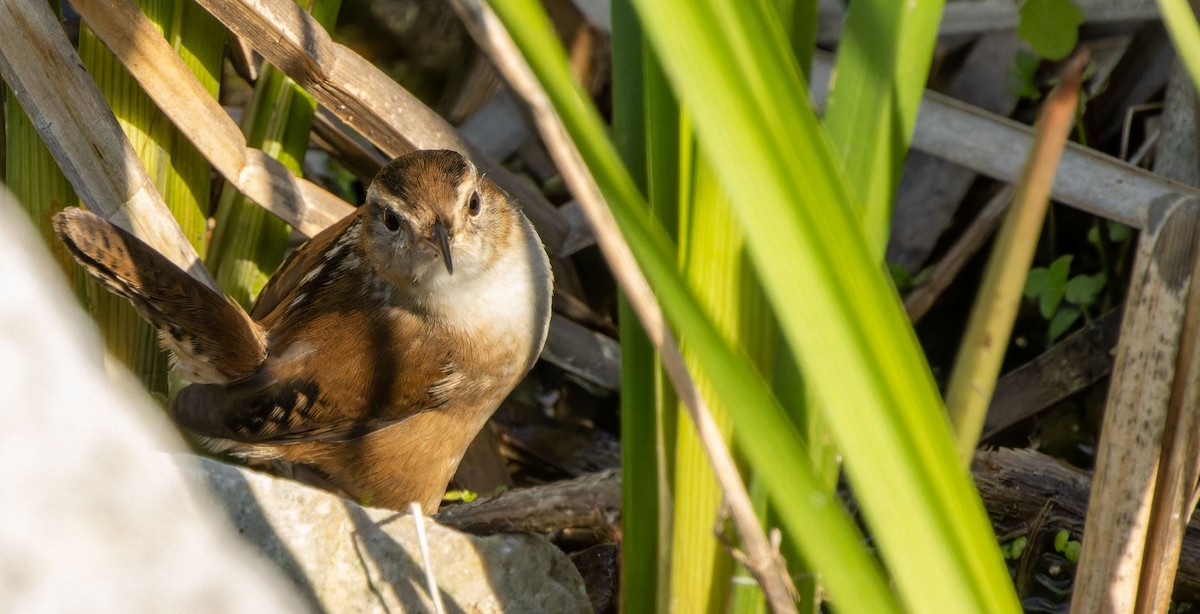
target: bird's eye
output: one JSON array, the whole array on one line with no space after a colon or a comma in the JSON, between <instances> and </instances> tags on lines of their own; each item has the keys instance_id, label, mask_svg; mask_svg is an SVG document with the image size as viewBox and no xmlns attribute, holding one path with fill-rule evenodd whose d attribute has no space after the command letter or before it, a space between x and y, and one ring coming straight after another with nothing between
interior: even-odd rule
<instances>
[{"instance_id":1,"label":"bird's eye","mask_svg":"<svg viewBox=\"0 0 1200 614\"><path fill-rule=\"evenodd\" d=\"M468 213L472 216L477 216L481 211L481 201L478 192L473 192L467 205Z\"/></svg>"},{"instance_id":2,"label":"bird's eye","mask_svg":"<svg viewBox=\"0 0 1200 614\"><path fill-rule=\"evenodd\" d=\"M394 210L390 208L385 208L383 221L387 229L394 232L398 230L400 226L400 219L398 214Z\"/></svg>"}]
</instances>

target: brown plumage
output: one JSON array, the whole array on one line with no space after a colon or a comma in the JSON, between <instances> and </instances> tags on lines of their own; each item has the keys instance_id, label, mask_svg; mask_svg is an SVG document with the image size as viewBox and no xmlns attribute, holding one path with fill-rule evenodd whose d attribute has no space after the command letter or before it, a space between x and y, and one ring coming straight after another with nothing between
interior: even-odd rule
<instances>
[{"instance_id":1,"label":"brown plumage","mask_svg":"<svg viewBox=\"0 0 1200 614\"><path fill-rule=\"evenodd\" d=\"M181 391L170 412L178 423L218 447L248 457L285 461L306 477L371 504L399 509L415 500L431 513L437 505L468 444L541 353L549 318L551 276L544 250L527 220L501 190L480 175L469 161L453 151L422 151L393 160L375 177L363 207L300 247L272 277L248 316L233 302L212 292L136 239L99 218L77 209L56 216L55 229L85 268L131 302L161 331L165 345L175 353L182 372L199 382Z\"/></svg>"}]
</instances>

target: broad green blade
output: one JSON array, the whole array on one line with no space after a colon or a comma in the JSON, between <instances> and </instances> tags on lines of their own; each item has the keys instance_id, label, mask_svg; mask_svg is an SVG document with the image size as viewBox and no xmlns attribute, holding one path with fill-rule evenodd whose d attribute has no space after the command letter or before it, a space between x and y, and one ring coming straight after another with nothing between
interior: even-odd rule
<instances>
[{"instance_id":1,"label":"broad green blade","mask_svg":"<svg viewBox=\"0 0 1200 614\"><path fill-rule=\"evenodd\" d=\"M644 201L618 159L593 107L571 78L564 54L540 5L530 0L497 0L492 4L542 83L601 188L621 230L659 298L668 319L716 392L714 400L732 408L737 442L779 506L784 527L800 542L806 558L821 570L830 594L844 611L884 612L898 609L875 561L865 552L862 539L841 506L818 487L798 432L746 357L730 350L682 281L674 262L675 249L660 226L646 214Z\"/></svg>"},{"instance_id":2,"label":"broad green blade","mask_svg":"<svg viewBox=\"0 0 1200 614\"><path fill-rule=\"evenodd\" d=\"M290 231L288 225L239 193L231 184L226 183L220 196L212 242L207 263L222 290L248 309L271 274L283 260ZM315 108L314 100L301 90L279 70L268 64L264 63L242 126L248 145L259 148L282 163L291 173L299 175Z\"/></svg>"},{"instance_id":3,"label":"broad green blade","mask_svg":"<svg viewBox=\"0 0 1200 614\"><path fill-rule=\"evenodd\" d=\"M54 235L50 221L55 213L68 206L78 206L79 202L71 186L12 92L5 87L6 104L5 111L5 142L6 174L2 177L8 189L23 206L51 250L57 262L79 292L83 291L83 278L71 255Z\"/></svg>"},{"instance_id":4,"label":"broad green blade","mask_svg":"<svg viewBox=\"0 0 1200 614\"><path fill-rule=\"evenodd\" d=\"M753 359L760 369L769 367L773 349L773 322L743 253L744 240L732 217L728 200L704 156L694 156L687 173L691 179L688 198L680 203L680 260L691 289L726 341ZM681 611L725 611L733 587L734 563L723 545L713 538L713 525L722 501L722 492L712 472L705 449L686 415L681 412L676 460L675 517L672 557L690 563L672 568L672 603ZM709 408L725 439L730 441L733 423L726 405L710 403ZM708 381L698 376L697 383L706 398L714 398ZM692 372L703 373L685 344L684 353ZM744 479L753 474L743 467Z\"/></svg>"},{"instance_id":5,"label":"broad green blade","mask_svg":"<svg viewBox=\"0 0 1200 614\"><path fill-rule=\"evenodd\" d=\"M838 162L807 103L806 88L773 15L754 2L638 0L636 7L678 93L695 115L697 131L735 205L748 237L748 246L786 337L819 401L845 459L847 472L884 558L909 609L923 611L933 607L950 611L1016 611L1017 604L983 507L965 469L958 464L941 400L907 319L860 222Z\"/></svg>"}]
</instances>

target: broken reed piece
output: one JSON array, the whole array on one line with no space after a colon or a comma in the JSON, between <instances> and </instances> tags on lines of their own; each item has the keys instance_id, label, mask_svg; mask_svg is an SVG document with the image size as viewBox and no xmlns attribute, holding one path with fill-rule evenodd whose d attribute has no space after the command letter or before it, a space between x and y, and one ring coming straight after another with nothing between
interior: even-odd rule
<instances>
[{"instance_id":1,"label":"broken reed piece","mask_svg":"<svg viewBox=\"0 0 1200 614\"><path fill-rule=\"evenodd\" d=\"M452 126L388 76L351 50L333 41L325 30L292 0L198 0L201 6L307 91L321 104L391 157L417 149L450 149L467 154L489 178L522 204L552 258L561 255L563 242L568 229L565 220L533 184L516 175L463 139ZM129 0L108 0L127 4Z\"/></svg>"},{"instance_id":2,"label":"broken reed piece","mask_svg":"<svg viewBox=\"0 0 1200 614\"><path fill-rule=\"evenodd\" d=\"M76 0L73 4L93 31L126 67L154 102L222 176L250 199L310 237L348 215L354 208L311 182L293 176L282 164L258 149L248 147L242 132L217 101L205 91L167 41L136 5L126 0Z\"/></svg>"},{"instance_id":3,"label":"broken reed piece","mask_svg":"<svg viewBox=\"0 0 1200 614\"><path fill-rule=\"evenodd\" d=\"M1099 316L1078 331L1069 335L1033 360L1003 375L998 381L980 439L985 440L1022 421L1047 410L1065 399L1097 383L1111 372L1121 319L1121 310L1117 308Z\"/></svg>"},{"instance_id":4,"label":"broken reed piece","mask_svg":"<svg viewBox=\"0 0 1200 614\"><path fill-rule=\"evenodd\" d=\"M82 67L82 61L71 45L50 8L43 3L28 3L21 0L0 0L0 30L6 33L0 40L0 75L10 88L81 200L89 209L145 241L171 261L210 287L215 288L215 284L154 186L95 83Z\"/></svg>"},{"instance_id":5,"label":"broken reed piece","mask_svg":"<svg viewBox=\"0 0 1200 614\"><path fill-rule=\"evenodd\" d=\"M1105 613L1165 611L1170 596L1183 530L1189 515L1196 477L1194 408L1200 348L1194 334L1200 301L1200 289L1194 282L1200 255L1200 198L1161 197L1152 203L1138 247L1102 429L1071 612Z\"/></svg>"}]
</instances>

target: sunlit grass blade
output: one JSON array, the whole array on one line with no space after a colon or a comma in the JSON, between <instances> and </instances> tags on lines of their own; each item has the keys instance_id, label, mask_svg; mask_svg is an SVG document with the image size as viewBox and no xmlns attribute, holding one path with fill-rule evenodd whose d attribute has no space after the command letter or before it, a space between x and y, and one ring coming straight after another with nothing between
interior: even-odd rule
<instances>
[{"instance_id":1,"label":"sunlit grass blade","mask_svg":"<svg viewBox=\"0 0 1200 614\"><path fill-rule=\"evenodd\" d=\"M621 320L622 362L622 443L626 490L624 516L634 513L623 539L623 604L627 611L665 611L670 608L675 478L678 414L676 397L634 312L623 300ZM613 4L614 35L613 136L640 190L648 196L651 213L663 224L674 230L677 225L679 203L684 191L680 185L680 110L652 51L645 45L629 0L619 0ZM636 455L628 451L631 445L642 451ZM630 359L628 351L639 353ZM641 357L642 347L649 355Z\"/></svg>"},{"instance_id":2,"label":"sunlit grass blade","mask_svg":"<svg viewBox=\"0 0 1200 614\"><path fill-rule=\"evenodd\" d=\"M690 288L730 345L739 349L763 368L769 364L773 348L772 323L751 270L744 258L743 238L732 217L728 201L706 159L700 155L682 157L692 162L680 171L689 181L688 197L680 202L680 261ZM721 504L722 493L708 465L705 449L688 423L680 422L676 453L675 516L672 558L690 563L672 568L672 602L683 611L713 611L730 599L735 564L723 545L713 538L714 520ZM709 407L726 441L731 440L733 424L729 407L710 401ZM684 353L692 373L704 372L685 344ZM714 398L709 383L701 376L697 382L707 398Z\"/></svg>"},{"instance_id":3,"label":"sunlit grass blade","mask_svg":"<svg viewBox=\"0 0 1200 614\"><path fill-rule=\"evenodd\" d=\"M664 231L645 214L643 200L619 161L596 114L578 85L571 80L563 52L540 6L527 0L509 0L493 4L539 79L608 202L615 219L675 329L687 337L685 343L717 393L717 400L739 410L733 413L737 441L779 505L785 528L801 542L806 558L818 565L836 602L847 611L884 612L898 609L875 561L864 551L860 536L837 501L821 493L807 463L806 453L797 431L746 358L730 350L680 278L674 262L675 251ZM526 89L525 95L540 99L540 94ZM556 129L549 123L542 126L553 133Z\"/></svg>"},{"instance_id":4,"label":"sunlit grass blade","mask_svg":"<svg viewBox=\"0 0 1200 614\"><path fill-rule=\"evenodd\" d=\"M745 265L740 234L730 218L727 200L704 158L698 154L690 129L680 135L680 126L688 126L650 49L643 46L639 27L626 1L614 6L618 26L614 28L614 136L643 193L648 193L656 216L674 227L677 222L682 242L679 257L692 279L692 288L714 308L727 338L759 357L760 368L768 368L774 344L770 313L764 313L761 293ZM724 545L713 537L713 527L723 495L710 469L703 444L680 411L677 445L664 445L660 454L675 461L659 468L675 476L660 504L673 506L674 514L659 526L672 539L660 553L660 568L670 573L670 582L663 585L658 608L673 607L687 612L720 609L722 604L731 603L734 611L754 611L764 606L763 592L752 582L735 582L735 566ZM629 373L646 368L643 364L626 362L623 343L623 399L639 399L644 391L629 388L649 373ZM630 312L624 319L623 342L629 334L636 350L642 334ZM732 424L722 407L709 404L728 441ZM626 594L625 606L649 609L649 603L639 596ZM645 583L648 579L628 573L625 582ZM765 490L757 489L761 493L760 514L765 514ZM633 142L640 146L635 155L625 154ZM627 436L641 440L646 434L626 431ZM669 565L675 559L689 561L688 565ZM642 53L640 63L624 58ZM626 416L634 424L642 424L640 417ZM640 470L626 465L626 475ZM624 122L631 117L639 122Z\"/></svg>"},{"instance_id":5,"label":"sunlit grass blade","mask_svg":"<svg viewBox=\"0 0 1200 614\"><path fill-rule=\"evenodd\" d=\"M818 19L818 0L773 0L774 5L799 67L806 80L810 77L816 42Z\"/></svg>"},{"instance_id":6,"label":"sunlit grass blade","mask_svg":"<svg viewBox=\"0 0 1200 614\"><path fill-rule=\"evenodd\" d=\"M805 386L800 368L793 354L782 341L776 341L779 348L775 353L772 375L772 385L782 405L789 411L800 428L808 448L811 464L820 486L831 495L835 492L840 472L840 465L826 421L810 388ZM810 78L814 56L818 19L818 2L814 0L774 0L773 3L798 65L806 81ZM793 539L783 539L781 549L795 580L801 607L814 613L820 611L822 597L818 574L808 568ZM768 523L774 525L778 514L769 508Z\"/></svg>"},{"instance_id":7,"label":"sunlit grass blade","mask_svg":"<svg viewBox=\"0 0 1200 614\"><path fill-rule=\"evenodd\" d=\"M728 343L753 361L764 378L771 372L774 356L776 331L773 318L745 251L746 239L733 216L728 196L719 183L711 163L699 152L693 138L692 146L698 150L692 158L689 198L681 203L679 255L689 286ZM761 604L762 593L752 584L736 584L734 578L736 570L721 544L712 537L713 511L719 507L721 494L709 472L691 472L696 497L687 497L684 463L706 469L704 450L695 445L690 451L686 445L691 431L687 424L680 424L680 447L677 454L677 514L675 556L694 563L677 571L676 576L698 574L711 564L711 571L704 601L696 601L695 607L687 608L688 600L701 598L684 582L677 582L673 589L675 602L682 604L685 611L714 610L734 596L735 611L753 611ZM727 439L731 437L735 407L710 402L714 417L723 428ZM752 467L742 462L744 479L750 484L761 484ZM758 507L760 519L766 516L765 489L759 488L761 496ZM693 363L690 369L700 374L703 370L685 346L685 354ZM710 390L710 384L700 377L701 390ZM690 517L690 526L681 521Z\"/></svg>"},{"instance_id":8,"label":"sunlit grass blade","mask_svg":"<svg viewBox=\"0 0 1200 614\"><path fill-rule=\"evenodd\" d=\"M685 164L681 155L681 133L684 129L678 104L666 81L660 65L652 50L642 39L642 73L644 78L646 126L642 136L646 149L646 192L651 213L673 236L678 227L679 206L685 192L680 176L680 168ZM659 525L659 544L660 559L658 566L660 579L657 611L663 611L670 606L670 584L667 579L671 571L673 558L670 550L674 531L674 493L676 485L676 452L679 436L679 416L681 405L661 363L655 370L654 404L657 430L658 475L660 494ZM633 328L640 328L640 323L634 318L628 321ZM639 26L637 33L642 36Z\"/></svg>"},{"instance_id":9,"label":"sunlit grass blade","mask_svg":"<svg viewBox=\"0 0 1200 614\"><path fill-rule=\"evenodd\" d=\"M910 2L887 0L863 0L850 5L838 48L835 70L836 77L830 90L824 120L833 150L844 167L854 202L862 206L862 219L868 245L874 258L881 259L887 241L892 205L927 78L944 0L918 0Z\"/></svg>"}]
</instances>

